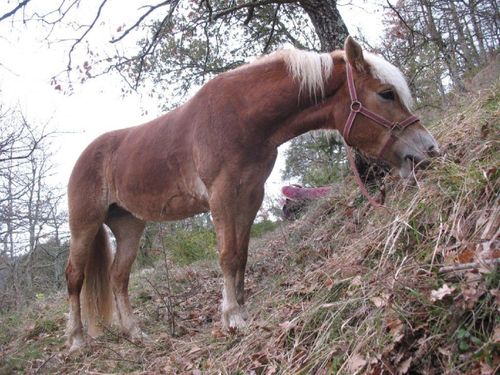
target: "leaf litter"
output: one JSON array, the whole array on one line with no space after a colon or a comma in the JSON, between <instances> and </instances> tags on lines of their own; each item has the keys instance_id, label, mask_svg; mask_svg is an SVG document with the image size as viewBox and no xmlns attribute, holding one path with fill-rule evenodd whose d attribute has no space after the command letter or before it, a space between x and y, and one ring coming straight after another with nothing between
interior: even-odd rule
<instances>
[{"instance_id":1,"label":"leaf litter","mask_svg":"<svg viewBox=\"0 0 500 375\"><path fill-rule=\"evenodd\" d=\"M494 374L500 367L500 327L499 320L500 280L497 263L486 262L499 258L499 146L498 137L499 91L496 85L492 90L484 92L451 109L432 129L442 147L444 156L434 161L432 168L417 174L419 189L397 181L387 181L387 204L392 211L375 210L360 201L356 185L351 178L335 186L331 195L312 206L300 220L282 226L272 233L251 243L246 288L250 320L247 329L224 332L220 325L221 276L216 262L207 261L184 267L171 267L169 271L173 288L168 289L162 264L151 271L132 274L131 296L135 314L149 338L138 344L128 341L112 326L104 336L89 341L88 349L76 356L65 355L63 319L54 320L55 329L41 328L33 323L47 316L61 316L67 308L64 295L60 294L47 305L40 303L22 314L26 324L17 331L12 327L11 341L1 343L0 367L24 353L23 362L9 368L18 373L252 374ZM438 272L442 266L452 266L451 272ZM460 269L463 264L476 264L473 268ZM493 128L484 133L484 126ZM172 303L170 312L166 300Z\"/></svg>"}]
</instances>

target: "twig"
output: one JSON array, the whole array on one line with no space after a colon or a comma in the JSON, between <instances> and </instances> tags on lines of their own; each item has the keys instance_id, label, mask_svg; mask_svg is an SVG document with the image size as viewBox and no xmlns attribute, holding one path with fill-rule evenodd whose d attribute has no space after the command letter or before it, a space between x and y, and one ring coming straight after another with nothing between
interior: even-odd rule
<instances>
[{"instance_id":1,"label":"twig","mask_svg":"<svg viewBox=\"0 0 500 375\"><path fill-rule=\"evenodd\" d=\"M276 7L274 14L273 19L271 30L269 34L268 38L263 50L264 53L267 53L273 37L275 32L277 22L278 18L278 14L280 9L281 4L278 4Z\"/></svg>"},{"instance_id":2,"label":"twig","mask_svg":"<svg viewBox=\"0 0 500 375\"><path fill-rule=\"evenodd\" d=\"M486 260L479 262L464 263L460 264L441 267L439 270L439 273L445 273L457 271L461 271L471 269L476 269L484 265L495 265L500 264L500 258L496 258L494 259Z\"/></svg>"},{"instance_id":3,"label":"twig","mask_svg":"<svg viewBox=\"0 0 500 375\"><path fill-rule=\"evenodd\" d=\"M417 34L421 36L425 36L425 35L411 27L407 22L396 8L387 0L386 0L387 4L392 11L396 14L399 19L411 34L412 36L412 40L414 40L414 34Z\"/></svg>"},{"instance_id":4,"label":"twig","mask_svg":"<svg viewBox=\"0 0 500 375\"><path fill-rule=\"evenodd\" d=\"M126 340L127 341L133 345L139 348L143 348L144 346L135 342L129 338L124 335L119 334L115 332L105 325L103 324L100 325L104 328L104 330L111 334L117 338Z\"/></svg>"},{"instance_id":5,"label":"twig","mask_svg":"<svg viewBox=\"0 0 500 375\"><path fill-rule=\"evenodd\" d=\"M98 344L94 344L94 346L100 348L98 347L108 350L117 355L117 358L109 357L109 359L117 361L122 361L137 364L143 364L143 362L141 361L137 361L125 358L117 351L113 349L108 346L102 344L96 343Z\"/></svg>"},{"instance_id":6,"label":"twig","mask_svg":"<svg viewBox=\"0 0 500 375\"><path fill-rule=\"evenodd\" d=\"M217 12L213 15L213 20L216 20L227 15L244 8L253 8L273 4L283 4L292 3L296 0L262 0L260 1L251 2L247 3L243 3L221 10Z\"/></svg>"},{"instance_id":7,"label":"twig","mask_svg":"<svg viewBox=\"0 0 500 375\"><path fill-rule=\"evenodd\" d=\"M172 292L171 281L167 256L167 255L165 248L163 252L164 258L164 265L167 284L168 295L167 302L168 306L168 310L170 317L171 334L175 336L176 329L176 325L174 307L174 303L172 297ZM164 243L161 244L164 246Z\"/></svg>"},{"instance_id":8,"label":"twig","mask_svg":"<svg viewBox=\"0 0 500 375\"><path fill-rule=\"evenodd\" d=\"M0 17L0 22L12 16L19 10L27 5L31 0L25 0L21 2L15 7L10 11L7 12L1 16Z\"/></svg>"},{"instance_id":9,"label":"twig","mask_svg":"<svg viewBox=\"0 0 500 375\"><path fill-rule=\"evenodd\" d=\"M36 369L35 374L38 374L41 369L53 358L59 353L57 352L53 354L49 357Z\"/></svg>"},{"instance_id":10,"label":"twig","mask_svg":"<svg viewBox=\"0 0 500 375\"><path fill-rule=\"evenodd\" d=\"M157 9L163 6L170 4L170 0L168 0L153 6L148 6L149 9L141 16L140 16L134 24L130 27L125 30L119 37L115 38L114 38L109 42L114 43L115 43L122 40L123 39L134 29L138 27L144 19Z\"/></svg>"},{"instance_id":11,"label":"twig","mask_svg":"<svg viewBox=\"0 0 500 375\"><path fill-rule=\"evenodd\" d=\"M163 261L164 265L166 280L166 284L168 295L166 301L163 297L157 290L151 282L150 284L157 292L162 298L170 318L170 323L171 335L173 336L175 335L176 327L174 307L174 302L172 296L172 288L167 255L167 251L165 243L163 240L164 236L163 235L163 228L164 227L160 226L160 230L159 234L160 234L162 238L161 242L162 248Z\"/></svg>"},{"instance_id":12,"label":"twig","mask_svg":"<svg viewBox=\"0 0 500 375\"><path fill-rule=\"evenodd\" d=\"M153 55L159 42L161 38L161 33L164 33L164 28L167 23L171 22L174 12L180 1L181 0L173 0L170 4L170 9L167 15L163 19L160 24L153 36L150 43L144 46L142 52L139 57L139 70L136 76L135 82L134 89L137 90L143 71L145 62L148 55Z\"/></svg>"},{"instance_id":13,"label":"twig","mask_svg":"<svg viewBox=\"0 0 500 375\"><path fill-rule=\"evenodd\" d=\"M68 59L67 70L70 71L72 67L72 54L75 49L79 43L81 43L87 35L94 27L96 23L99 19L103 8L107 2L107 0L102 0L101 4L99 6L95 16L93 20L82 35L78 38L76 40L72 45L68 53Z\"/></svg>"}]
</instances>

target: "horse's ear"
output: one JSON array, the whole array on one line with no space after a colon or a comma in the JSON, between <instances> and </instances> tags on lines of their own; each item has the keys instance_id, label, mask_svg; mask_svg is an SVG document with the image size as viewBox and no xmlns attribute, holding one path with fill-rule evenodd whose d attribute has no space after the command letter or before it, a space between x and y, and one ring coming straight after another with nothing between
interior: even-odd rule
<instances>
[{"instance_id":1,"label":"horse's ear","mask_svg":"<svg viewBox=\"0 0 500 375\"><path fill-rule=\"evenodd\" d=\"M349 62L353 68L361 72L365 72L366 63L363 56L363 52L361 46L350 36L348 36L344 44L344 48L348 64Z\"/></svg>"}]
</instances>

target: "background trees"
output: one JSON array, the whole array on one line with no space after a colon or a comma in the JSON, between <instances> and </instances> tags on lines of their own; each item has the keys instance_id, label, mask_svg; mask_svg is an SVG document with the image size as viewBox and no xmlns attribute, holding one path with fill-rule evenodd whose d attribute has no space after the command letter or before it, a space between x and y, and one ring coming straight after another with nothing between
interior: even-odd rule
<instances>
[{"instance_id":1,"label":"background trees","mask_svg":"<svg viewBox=\"0 0 500 375\"><path fill-rule=\"evenodd\" d=\"M432 106L439 106L446 101L446 97L451 88L463 92L466 88L466 81L476 73L497 53L500 40L499 20L500 16L497 1L481 0L407 0L394 2L385 2L387 30L378 51L405 71L417 99L417 107Z\"/></svg>"},{"instance_id":2,"label":"background trees","mask_svg":"<svg viewBox=\"0 0 500 375\"><path fill-rule=\"evenodd\" d=\"M13 305L18 305L27 297L32 297L40 290L60 287L61 283L62 268L64 263L63 255L66 249L63 241L61 228L66 219L65 214L61 209L62 191L50 185L48 180L54 167L50 160L50 135L45 128L32 125L19 111L0 108L0 180L0 236L2 243L0 250L0 305L3 309ZM42 286L40 276L44 281Z\"/></svg>"},{"instance_id":3,"label":"background trees","mask_svg":"<svg viewBox=\"0 0 500 375\"><path fill-rule=\"evenodd\" d=\"M55 75L52 84L55 90L70 91L70 84L114 72L123 78L124 93L133 90L145 92L159 100L165 108L173 107L209 78L243 63L256 56L273 51L283 44L319 51L341 48L348 31L339 11L337 0L190 0L138 1L132 18L121 21L122 15L106 14L113 0L62 0L58 2L35 0L18 0L1 3L0 8L0 22L24 25L28 31L34 25L44 26L44 40L66 49L66 72ZM404 71L416 96L420 116L425 116L431 107L439 112L451 93L467 90L467 80L497 53L500 39L498 7L495 0L415 0L385 1L379 0L387 30L379 45L367 48L377 51ZM15 287L2 292L4 300L13 301L23 295L17 291L23 285L31 288L41 276L37 276L36 267L45 264L44 277L52 275L49 283L58 284L62 278L61 266L66 244L64 234L64 214L59 205L62 200L60 192L48 183L52 170L49 139L43 127L35 127L18 111L3 110L0 114L0 236L2 240L0 271L0 291L7 276ZM284 177L294 179L306 185L325 185L346 174L344 155L338 138L326 136L323 132L293 139L288 150ZM102 24L112 18L120 20L109 41L102 38ZM210 226L210 221L198 218L191 222L178 224L179 230ZM359 6L373 5L373 1L351 0ZM37 254L47 256L48 262L35 261ZM124 8L131 2L119 2Z\"/></svg>"},{"instance_id":4,"label":"background trees","mask_svg":"<svg viewBox=\"0 0 500 375\"><path fill-rule=\"evenodd\" d=\"M250 58L275 50L277 46L288 43L297 47L326 51L341 47L348 31L339 13L336 0L270 0L232 1L210 0L190 1L167 0L156 3L149 1L137 1L137 15L130 23L119 26L110 42L113 48L92 45L92 34L97 32L111 0L99 0L86 9L89 15L78 19L75 32L69 37L67 28L64 38L68 52L67 71L77 75L80 81L112 71L118 72L123 78L129 90L135 90L147 84L153 83L157 93L164 99L167 94L170 100L168 106L172 106L182 99L190 88L198 86L212 76L242 64ZM57 38L58 28L74 22L75 16L86 5L80 0L64 0L54 5L48 5L36 0L19 0L0 9L0 21L21 19L24 24L40 23L49 27L47 37L51 41ZM87 50L83 61L75 56L79 49ZM54 87L64 88L58 76L53 81Z\"/></svg>"},{"instance_id":5,"label":"background trees","mask_svg":"<svg viewBox=\"0 0 500 375\"><path fill-rule=\"evenodd\" d=\"M0 9L0 22L21 21L28 26L34 23L40 23L47 26L47 39L53 43L59 37L58 30L64 28L66 35L62 43L66 43L68 55L67 70L74 77L83 80L113 71L121 74L128 89L134 90L147 86L165 101L168 96L168 108L182 99L190 89L198 86L212 76L241 64L251 57L269 52L286 43L302 48L324 51L340 48L349 31L339 12L337 0L252 0L238 1L204 0L194 1L165 0L157 3L147 0L137 1L137 15L118 27L105 49L101 38L99 47L91 36L100 31L99 25L106 20L105 15L113 0L96 0L92 3L79 0L64 0L53 5L37 0L19 0L2 5ZM379 0L378 4L383 8L387 32L376 50L409 72L410 82L417 91L417 98L423 99L423 92L438 92L443 98L451 85L464 90L464 80L472 74L496 52L500 39L499 24L500 14L495 0ZM352 1L359 7L373 5L363 0ZM59 76L54 78L53 86L62 88ZM75 56L80 48L85 54ZM67 28L68 24L73 26L74 32Z\"/></svg>"},{"instance_id":6,"label":"background trees","mask_svg":"<svg viewBox=\"0 0 500 375\"><path fill-rule=\"evenodd\" d=\"M286 159L286 165L283 171L283 178L297 180L301 185L308 186L322 186L327 184L344 176L347 171L347 166L343 149L343 143L335 134L323 132L311 132L299 137L292 139L289 146L285 151Z\"/></svg>"}]
</instances>

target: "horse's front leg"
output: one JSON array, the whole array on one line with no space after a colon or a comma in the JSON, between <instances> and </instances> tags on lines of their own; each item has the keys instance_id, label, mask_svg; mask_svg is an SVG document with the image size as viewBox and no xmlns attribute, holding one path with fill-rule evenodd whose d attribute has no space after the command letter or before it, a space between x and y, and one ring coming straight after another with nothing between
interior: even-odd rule
<instances>
[{"instance_id":1,"label":"horse's front leg","mask_svg":"<svg viewBox=\"0 0 500 375\"><path fill-rule=\"evenodd\" d=\"M220 252L219 259L224 279L222 309L222 323L224 328L243 328L246 324L247 313L244 304L244 277L247 259L250 229L257 212L262 202L264 190L262 186L240 186L236 188L228 184L222 184L226 189L213 189L210 204L216 230Z\"/></svg>"}]
</instances>

